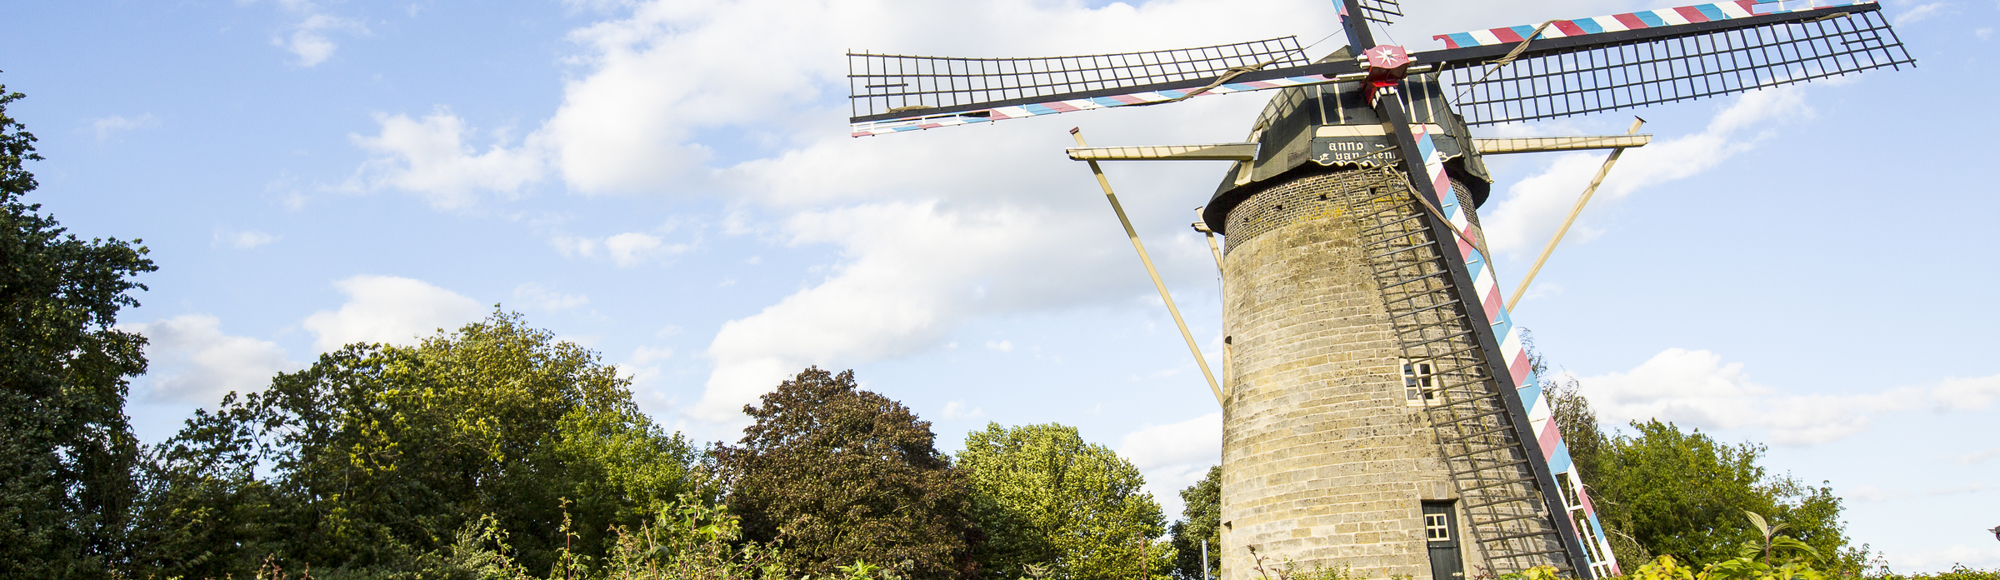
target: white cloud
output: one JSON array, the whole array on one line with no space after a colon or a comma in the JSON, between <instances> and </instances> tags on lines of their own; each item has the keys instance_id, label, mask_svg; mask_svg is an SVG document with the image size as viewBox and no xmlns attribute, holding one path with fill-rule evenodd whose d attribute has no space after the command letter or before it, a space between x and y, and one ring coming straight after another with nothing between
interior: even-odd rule
<instances>
[{"instance_id":1,"label":"white cloud","mask_svg":"<svg viewBox=\"0 0 2000 580\"><path fill-rule=\"evenodd\" d=\"M1990 39L1994 31L1993 27L1984 27L1975 30L1974 33L1978 39L1984 41Z\"/></svg>"},{"instance_id":2,"label":"white cloud","mask_svg":"<svg viewBox=\"0 0 2000 580\"><path fill-rule=\"evenodd\" d=\"M1950 4L1942 2L1934 2L1919 5L1912 8L1895 17L1895 24L1899 26L1909 25L1941 15Z\"/></svg>"},{"instance_id":3,"label":"white cloud","mask_svg":"<svg viewBox=\"0 0 2000 580\"><path fill-rule=\"evenodd\" d=\"M1672 348L1664 351L1630 371L1578 378L1595 408L1607 419L1619 424L1629 421L1655 419L1704 429L1765 429L1775 444L1810 445L1833 441L1867 430L1875 417L1883 413L1929 408L1937 412L1983 410L2000 392L2000 375L1970 379L1948 378L1928 388L1902 386L1875 393L1839 395L1793 395L1752 381L1741 363L1724 363L1720 355L1709 351Z\"/></svg>"},{"instance_id":4,"label":"white cloud","mask_svg":"<svg viewBox=\"0 0 2000 580\"><path fill-rule=\"evenodd\" d=\"M1947 379L1933 391L1933 397L1939 408L1971 411L1982 410L1991 405L1996 398L2000 398L2000 375L1968 379L1954 378Z\"/></svg>"},{"instance_id":5,"label":"white cloud","mask_svg":"<svg viewBox=\"0 0 2000 580\"><path fill-rule=\"evenodd\" d=\"M441 107L419 120L403 115L374 115L382 130L375 136L350 135L350 140L373 157L357 170L348 187L358 189L375 189L390 187L422 195L435 207L450 209L470 206L477 200L476 191L483 190L513 194L526 184L540 179L545 169L540 158L524 148L508 149L497 143L483 153L476 153L464 140L471 132L463 121L445 108Z\"/></svg>"},{"instance_id":6,"label":"white cloud","mask_svg":"<svg viewBox=\"0 0 2000 580\"><path fill-rule=\"evenodd\" d=\"M214 232L214 245L226 245L239 249L250 249L280 240L277 236L254 230L234 231L226 231L218 227Z\"/></svg>"},{"instance_id":7,"label":"white cloud","mask_svg":"<svg viewBox=\"0 0 2000 580\"><path fill-rule=\"evenodd\" d=\"M1753 148L1763 135L1744 135L1746 130L1768 121L1811 117L1812 111L1804 102L1801 86L1791 85L1749 92L1738 97L1715 116L1703 132L1676 138L1659 140L1645 147L1627 150L1594 197L1592 206L1600 211L1605 204L1646 188L1700 174ZM1539 251L1557 228L1604 161L1604 153L1577 153L1556 155L1544 171L1514 183L1481 216L1489 246L1500 255ZM1588 209L1564 242L1568 244L1601 234L1587 225L1593 211Z\"/></svg>"},{"instance_id":8,"label":"white cloud","mask_svg":"<svg viewBox=\"0 0 2000 580\"><path fill-rule=\"evenodd\" d=\"M600 249L616 264L621 267L637 266L657 257L684 254L695 247L690 243L667 243L659 236L641 232L627 232L599 238L558 235L549 240L564 257L596 258Z\"/></svg>"},{"instance_id":9,"label":"white cloud","mask_svg":"<svg viewBox=\"0 0 2000 580\"><path fill-rule=\"evenodd\" d=\"M1210 413L1183 422L1156 426L1150 425L1122 437L1118 452L1142 471L1146 481L1145 490L1158 500L1170 518L1178 516L1184 503L1178 495L1179 491L1204 477L1210 468L1221 463L1222 419L1220 413Z\"/></svg>"},{"instance_id":10,"label":"white cloud","mask_svg":"<svg viewBox=\"0 0 2000 580\"><path fill-rule=\"evenodd\" d=\"M672 357L674 353L674 349L666 347L656 348L642 346L635 349L633 354L630 360L631 364L640 365L645 365L654 362L668 359Z\"/></svg>"},{"instance_id":11,"label":"white cloud","mask_svg":"<svg viewBox=\"0 0 2000 580\"><path fill-rule=\"evenodd\" d=\"M1872 485L1861 485L1842 491L1841 498L1862 502L1880 502L1901 499L1911 494L1903 490L1892 488L1883 488Z\"/></svg>"},{"instance_id":12,"label":"white cloud","mask_svg":"<svg viewBox=\"0 0 2000 580\"><path fill-rule=\"evenodd\" d=\"M1165 425L1149 426L1125 435L1118 451L1142 470L1179 464L1200 463L1204 467L1218 463L1221 456L1221 413L1210 413L1183 422Z\"/></svg>"},{"instance_id":13,"label":"white cloud","mask_svg":"<svg viewBox=\"0 0 2000 580\"><path fill-rule=\"evenodd\" d=\"M968 409L968 406L963 400L949 401L945 406L941 414L942 418L947 420L956 419L975 419L985 416L983 409L977 408L972 408Z\"/></svg>"},{"instance_id":14,"label":"white cloud","mask_svg":"<svg viewBox=\"0 0 2000 580\"><path fill-rule=\"evenodd\" d=\"M312 67L322 63L332 56L338 46L328 36L328 32L343 32L356 35L366 35L370 31L358 20L348 19L314 11L314 5L306 2L281 2L295 12L305 12L304 19L291 28L290 34L272 38L271 44L294 54L297 58L295 64L304 67Z\"/></svg>"},{"instance_id":15,"label":"white cloud","mask_svg":"<svg viewBox=\"0 0 2000 580\"><path fill-rule=\"evenodd\" d=\"M1010 341L1002 340L997 341L988 341L985 346L990 350L1001 352L1011 352L1015 346Z\"/></svg>"},{"instance_id":16,"label":"white cloud","mask_svg":"<svg viewBox=\"0 0 2000 580\"><path fill-rule=\"evenodd\" d=\"M588 304L590 300L587 295L577 294L564 294L545 288L533 282L520 285L514 291L514 297L518 300L524 302L531 308L550 311L557 311L571 309Z\"/></svg>"},{"instance_id":17,"label":"white cloud","mask_svg":"<svg viewBox=\"0 0 2000 580\"><path fill-rule=\"evenodd\" d=\"M2000 456L2000 447L1995 447L1955 457L1954 460L1963 465L1975 465Z\"/></svg>"},{"instance_id":18,"label":"white cloud","mask_svg":"<svg viewBox=\"0 0 2000 580\"><path fill-rule=\"evenodd\" d=\"M556 236L550 240L560 253L567 257L582 257L587 258L594 257L599 244L597 240L589 238L569 236Z\"/></svg>"},{"instance_id":19,"label":"white cloud","mask_svg":"<svg viewBox=\"0 0 2000 580\"><path fill-rule=\"evenodd\" d=\"M791 295L755 315L725 323L707 351L717 365L696 412L711 420L725 420L785 377L811 364L831 366L909 354L939 345L954 327L979 314L1073 304L1110 290L1139 289L1145 278L1140 272L1112 267L1117 247L1082 233L1106 233L1103 216L1084 217L1012 207L951 211L932 203L886 203L800 213L785 222L794 244L834 243L843 249L843 258L825 282ZM1192 241L1180 260L1190 268L1199 265Z\"/></svg>"},{"instance_id":20,"label":"white cloud","mask_svg":"<svg viewBox=\"0 0 2000 580\"><path fill-rule=\"evenodd\" d=\"M145 352L151 368L148 373L152 383L148 398L176 400L201 404L214 404L226 392L248 393L262 390L276 373L298 369L303 365L288 361L282 349L274 343L246 337L225 335L220 329L220 320L214 316L197 314L182 316L124 327L147 337L149 343Z\"/></svg>"},{"instance_id":21,"label":"white cloud","mask_svg":"<svg viewBox=\"0 0 2000 580\"><path fill-rule=\"evenodd\" d=\"M662 250L663 242L659 237L641 233L631 232L611 236L605 239L604 246L617 264L622 267L634 266L641 262L648 256Z\"/></svg>"},{"instance_id":22,"label":"white cloud","mask_svg":"<svg viewBox=\"0 0 2000 580\"><path fill-rule=\"evenodd\" d=\"M99 142L107 140L111 135L117 132L159 126L159 121L149 113L132 118L116 115L92 120L91 127Z\"/></svg>"},{"instance_id":23,"label":"white cloud","mask_svg":"<svg viewBox=\"0 0 2000 580\"><path fill-rule=\"evenodd\" d=\"M304 319L303 326L315 335L315 348L321 351L331 351L351 343L413 344L420 337L427 336L440 329L450 330L483 317L486 309L477 301L418 280L397 277L360 275L338 281L335 285L348 299L338 310L317 312Z\"/></svg>"}]
</instances>

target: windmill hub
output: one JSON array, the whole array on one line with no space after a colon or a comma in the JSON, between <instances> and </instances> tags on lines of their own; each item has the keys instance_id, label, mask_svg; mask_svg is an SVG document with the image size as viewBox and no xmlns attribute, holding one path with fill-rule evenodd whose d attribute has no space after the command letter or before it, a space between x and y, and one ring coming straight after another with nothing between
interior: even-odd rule
<instances>
[{"instance_id":1,"label":"windmill hub","mask_svg":"<svg viewBox=\"0 0 2000 580\"><path fill-rule=\"evenodd\" d=\"M1412 60L1404 47L1391 45L1381 45L1364 51L1367 69L1366 92L1366 99L1372 103L1377 92L1386 88L1392 88L1399 84L1406 75Z\"/></svg>"}]
</instances>

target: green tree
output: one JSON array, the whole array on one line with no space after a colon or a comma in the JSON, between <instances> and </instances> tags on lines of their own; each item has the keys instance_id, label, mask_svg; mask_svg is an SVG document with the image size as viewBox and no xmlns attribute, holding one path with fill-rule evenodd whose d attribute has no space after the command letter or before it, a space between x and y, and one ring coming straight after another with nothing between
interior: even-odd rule
<instances>
[{"instance_id":1,"label":"green tree","mask_svg":"<svg viewBox=\"0 0 2000 580\"><path fill-rule=\"evenodd\" d=\"M679 436L662 433L632 402L628 382L587 350L526 326L518 315L497 313L485 320L425 339L417 346L352 345L321 357L310 369L276 376L268 390L239 397L232 393L214 413L200 412L154 455L144 510L147 571L195 576L241 575L268 553L291 568L397 570L416 566L485 518L511 541L518 562L529 569L548 570L564 552L586 559L601 558L616 541L611 527L637 525L684 493L702 488L689 447Z\"/></svg>"},{"instance_id":2,"label":"green tree","mask_svg":"<svg viewBox=\"0 0 2000 580\"><path fill-rule=\"evenodd\" d=\"M1208 559L1208 577L1221 578L1220 537L1220 466L1213 466L1202 480L1179 492L1185 504L1182 518L1171 525L1172 545L1175 552L1175 574L1184 579L1197 580L1202 578L1203 541L1207 541Z\"/></svg>"},{"instance_id":3,"label":"green tree","mask_svg":"<svg viewBox=\"0 0 2000 580\"><path fill-rule=\"evenodd\" d=\"M1823 558L1825 569L1843 575L1859 575L1867 558L1867 547L1850 547L1840 518L1841 502L1828 485L1810 486L1788 475L1771 474L1756 462L1766 450L1758 444L1723 445L1697 430L1684 433L1674 424L1655 421L1631 423L1632 435L1607 434L1576 379L1556 380L1529 339L1525 341L1551 411L1621 566L1630 569L1667 554L1696 568L1734 558L1743 545L1762 537L1744 511L1770 516Z\"/></svg>"},{"instance_id":4,"label":"green tree","mask_svg":"<svg viewBox=\"0 0 2000 580\"><path fill-rule=\"evenodd\" d=\"M968 547L977 540L965 514L966 490L964 479L936 449L930 426L898 402L858 388L851 370L834 375L816 368L808 368L761 398L761 406L746 406L744 411L755 420L737 446L719 446L711 452L727 482L729 509L740 517L745 538L764 544L777 543L794 570L825 578L858 561L879 565L907 578L946 579L971 577L975 571Z\"/></svg>"},{"instance_id":5,"label":"green tree","mask_svg":"<svg viewBox=\"0 0 2000 580\"><path fill-rule=\"evenodd\" d=\"M129 377L145 372L144 337L114 328L119 310L139 305L127 292L146 289L131 278L156 269L139 240L98 239L80 240L22 198L38 186L24 162L41 159L33 145L35 138L4 110L21 96L0 86L0 577L23 578L102 577L119 562L126 514L137 490L131 474L139 453L123 410Z\"/></svg>"},{"instance_id":6,"label":"green tree","mask_svg":"<svg viewBox=\"0 0 2000 580\"><path fill-rule=\"evenodd\" d=\"M985 430L971 432L957 460L971 482L975 517L988 538L980 553L981 566L993 577L1011 579L1027 575L1030 566L1044 566L1053 577L1089 579L1133 577L1143 567L1148 576L1166 573L1172 566L1169 546L1147 547L1165 531L1160 507L1142 488L1144 481L1138 469L1105 446L1085 443L1075 428L1056 424L1032 425L1007 428L991 423Z\"/></svg>"}]
</instances>

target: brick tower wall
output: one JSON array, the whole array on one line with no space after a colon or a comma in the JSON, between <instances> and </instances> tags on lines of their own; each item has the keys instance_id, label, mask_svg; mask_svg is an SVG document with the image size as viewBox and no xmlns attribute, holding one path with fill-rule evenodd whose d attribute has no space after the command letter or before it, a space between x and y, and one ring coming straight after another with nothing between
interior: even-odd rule
<instances>
[{"instance_id":1,"label":"brick tower wall","mask_svg":"<svg viewBox=\"0 0 2000 580\"><path fill-rule=\"evenodd\" d=\"M1351 170L1302 176L1289 175L1234 208L1227 217L1228 253L1224 263L1224 325L1233 346L1232 391L1225 406L1221 511L1224 577L1230 580L1260 579L1251 547L1274 579L1288 560L1300 568L1350 566L1358 576L1431 578L1421 513L1423 500L1452 500L1457 497L1421 407L1407 403L1397 344L1384 302L1361 246L1361 224L1352 209L1369 188L1392 186L1381 172ZM1468 573L1484 560L1467 536L1464 512L1459 511L1457 535Z\"/></svg>"}]
</instances>

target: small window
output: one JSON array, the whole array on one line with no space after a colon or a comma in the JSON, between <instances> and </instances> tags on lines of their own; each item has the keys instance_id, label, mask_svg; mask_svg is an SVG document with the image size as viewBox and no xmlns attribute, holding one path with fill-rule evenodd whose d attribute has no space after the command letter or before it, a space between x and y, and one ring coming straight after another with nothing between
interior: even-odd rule
<instances>
[{"instance_id":1,"label":"small window","mask_svg":"<svg viewBox=\"0 0 2000 580\"><path fill-rule=\"evenodd\" d=\"M1411 361L1406 359L1401 362L1401 368L1406 394L1406 402L1411 405L1419 405L1432 404L1436 403L1436 390L1434 376L1435 368L1432 362L1424 361Z\"/></svg>"},{"instance_id":2,"label":"small window","mask_svg":"<svg viewBox=\"0 0 2000 580\"><path fill-rule=\"evenodd\" d=\"M1450 531L1447 514L1425 514L1425 533L1428 541L1441 542L1450 541Z\"/></svg>"}]
</instances>

